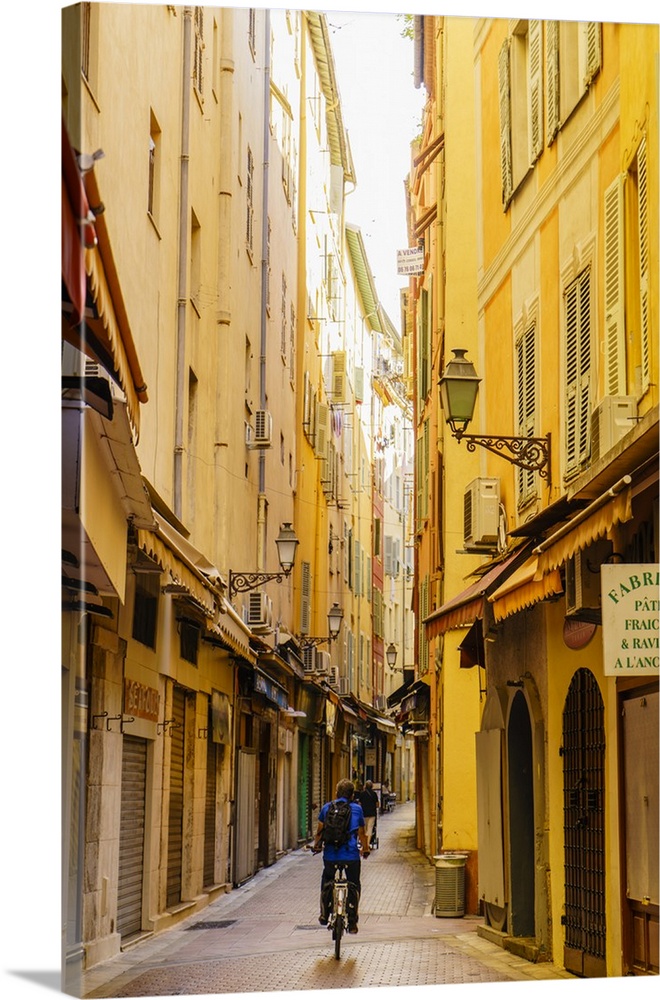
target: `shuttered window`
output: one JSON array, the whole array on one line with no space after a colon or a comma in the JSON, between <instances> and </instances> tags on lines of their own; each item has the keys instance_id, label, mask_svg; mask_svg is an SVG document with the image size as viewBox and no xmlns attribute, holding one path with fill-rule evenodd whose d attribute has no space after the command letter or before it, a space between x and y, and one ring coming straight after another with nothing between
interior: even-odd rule
<instances>
[{"instance_id":1,"label":"shuttered window","mask_svg":"<svg viewBox=\"0 0 660 1000\"><path fill-rule=\"evenodd\" d=\"M420 674L424 674L428 672L429 662L429 656L428 641L426 635L426 627L423 623L429 612L429 579L426 575L421 583L419 599L420 620L419 629L419 670Z\"/></svg>"},{"instance_id":2,"label":"shuttered window","mask_svg":"<svg viewBox=\"0 0 660 1000\"><path fill-rule=\"evenodd\" d=\"M565 321L565 470L567 477L575 474L588 459L590 442L589 428L592 366L591 357L591 268L586 268L566 289L564 297Z\"/></svg>"},{"instance_id":3,"label":"shuttered window","mask_svg":"<svg viewBox=\"0 0 660 1000\"><path fill-rule=\"evenodd\" d=\"M546 81L546 141L549 146L559 131L560 125L560 108L559 47L559 22L555 20L550 20L545 23L545 59Z\"/></svg>"},{"instance_id":4,"label":"shuttered window","mask_svg":"<svg viewBox=\"0 0 660 1000\"><path fill-rule=\"evenodd\" d=\"M509 38L504 41L500 51L498 61L499 94L500 128L500 149L502 180L502 196L503 206L507 206L511 198L513 191L511 115Z\"/></svg>"},{"instance_id":5,"label":"shuttered window","mask_svg":"<svg viewBox=\"0 0 660 1000\"><path fill-rule=\"evenodd\" d=\"M536 328L533 324L519 336L516 343L517 393L517 434L521 436L534 436L536 429L537 399L537 378L536 371L537 365ZM537 495L537 472L519 468L517 470L519 504L524 504Z\"/></svg>"},{"instance_id":6,"label":"shuttered window","mask_svg":"<svg viewBox=\"0 0 660 1000\"><path fill-rule=\"evenodd\" d=\"M639 259L641 357L642 392L646 391L650 384L650 320L649 227L646 137L640 144L637 155L637 184Z\"/></svg>"},{"instance_id":7,"label":"shuttered window","mask_svg":"<svg viewBox=\"0 0 660 1000\"><path fill-rule=\"evenodd\" d=\"M529 117L530 163L534 163L540 155L543 149L543 95L542 22L538 20L529 20L528 39Z\"/></svg>"},{"instance_id":8,"label":"shuttered window","mask_svg":"<svg viewBox=\"0 0 660 1000\"><path fill-rule=\"evenodd\" d=\"M624 304L623 182L622 178L618 177L605 191L604 202L604 292L605 316L605 387L606 395L625 395L626 387Z\"/></svg>"},{"instance_id":9,"label":"shuttered window","mask_svg":"<svg viewBox=\"0 0 660 1000\"><path fill-rule=\"evenodd\" d=\"M300 629L302 634L308 635L310 631L311 605L311 564L303 561L301 569L301 608Z\"/></svg>"},{"instance_id":10,"label":"shuttered window","mask_svg":"<svg viewBox=\"0 0 660 1000\"><path fill-rule=\"evenodd\" d=\"M182 898L183 807L184 803L184 744L185 694L183 688L175 686L173 691L172 712L173 721L169 727L170 763L168 826L167 881L166 906L170 907L180 902Z\"/></svg>"}]
</instances>

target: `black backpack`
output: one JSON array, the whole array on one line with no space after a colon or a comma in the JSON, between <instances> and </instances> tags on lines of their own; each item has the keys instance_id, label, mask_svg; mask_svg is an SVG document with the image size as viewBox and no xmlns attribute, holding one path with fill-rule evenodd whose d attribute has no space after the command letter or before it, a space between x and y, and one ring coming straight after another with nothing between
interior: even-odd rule
<instances>
[{"instance_id":1,"label":"black backpack","mask_svg":"<svg viewBox=\"0 0 660 1000\"><path fill-rule=\"evenodd\" d=\"M339 847L347 844L350 836L351 818L351 806L344 798L330 802L324 821L322 833L322 838L325 845Z\"/></svg>"}]
</instances>

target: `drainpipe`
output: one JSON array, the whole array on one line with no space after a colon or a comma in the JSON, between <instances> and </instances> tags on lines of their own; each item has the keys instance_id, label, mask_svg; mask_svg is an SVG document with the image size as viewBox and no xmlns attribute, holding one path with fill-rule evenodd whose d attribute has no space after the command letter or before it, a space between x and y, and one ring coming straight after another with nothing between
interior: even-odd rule
<instances>
[{"instance_id":1,"label":"drainpipe","mask_svg":"<svg viewBox=\"0 0 660 1000\"><path fill-rule=\"evenodd\" d=\"M183 515L183 503L182 492L184 439L186 331L188 234L189 135L191 84L191 59L192 7L184 7L183 16L182 120L181 125L179 228L179 245L177 311L177 339L175 405L174 489L174 512L180 520Z\"/></svg>"},{"instance_id":2,"label":"drainpipe","mask_svg":"<svg viewBox=\"0 0 660 1000\"><path fill-rule=\"evenodd\" d=\"M270 39L270 10L266 8L264 30L264 80L263 103L263 160L262 207L261 276L260 360L260 408L265 410L267 399L266 374L267 323L267 310L266 291L268 283L268 212L269 204L268 187L269 183L270 99L271 52ZM259 455L259 477L257 563L258 569L264 569L265 563L267 498L265 493L266 483L266 456L265 449L261 449Z\"/></svg>"}]
</instances>

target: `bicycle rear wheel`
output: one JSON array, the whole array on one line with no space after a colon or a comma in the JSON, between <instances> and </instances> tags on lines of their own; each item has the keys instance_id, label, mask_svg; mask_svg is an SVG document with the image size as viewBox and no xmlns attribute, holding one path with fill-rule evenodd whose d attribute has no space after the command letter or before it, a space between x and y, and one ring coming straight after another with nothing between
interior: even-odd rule
<instances>
[{"instance_id":1,"label":"bicycle rear wheel","mask_svg":"<svg viewBox=\"0 0 660 1000\"><path fill-rule=\"evenodd\" d=\"M341 950L341 942L344 926L344 921L342 916L338 916L333 930L333 934L335 945L335 958L339 961Z\"/></svg>"}]
</instances>

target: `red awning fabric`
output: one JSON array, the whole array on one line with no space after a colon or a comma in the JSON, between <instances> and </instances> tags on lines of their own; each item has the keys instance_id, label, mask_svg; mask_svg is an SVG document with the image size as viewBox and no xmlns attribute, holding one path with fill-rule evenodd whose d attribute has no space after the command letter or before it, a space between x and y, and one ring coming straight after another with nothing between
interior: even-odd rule
<instances>
[{"instance_id":1,"label":"red awning fabric","mask_svg":"<svg viewBox=\"0 0 660 1000\"><path fill-rule=\"evenodd\" d=\"M492 567L474 583L435 611L422 622L426 625L426 639L434 638L452 629L471 626L478 617L483 619L485 610L485 599L488 593L511 572L512 572L529 550L529 546L525 545L518 548L506 557L503 561Z\"/></svg>"}]
</instances>

